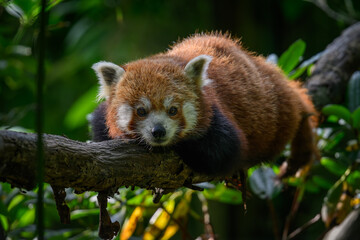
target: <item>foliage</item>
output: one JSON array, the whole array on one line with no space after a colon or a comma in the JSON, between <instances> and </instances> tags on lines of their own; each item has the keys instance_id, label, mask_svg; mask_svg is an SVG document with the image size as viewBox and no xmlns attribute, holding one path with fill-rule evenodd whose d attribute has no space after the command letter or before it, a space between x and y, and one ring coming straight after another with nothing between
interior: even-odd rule
<instances>
[{"instance_id":1,"label":"foliage","mask_svg":"<svg viewBox=\"0 0 360 240\"><path fill-rule=\"evenodd\" d=\"M280 184L274 177L282 161L288 156L288 150L274 163L255 167L248 170L248 182L253 194L248 201L248 214L243 218L243 195L239 191L228 188L222 183L205 183L199 186L206 189L200 192L184 188L164 196L158 205L152 202L152 192L142 189L121 188L115 196L109 200L108 208L113 220L120 221L122 231L117 238L126 239L133 235L147 239L161 239L178 238L193 239L205 232L209 234L209 223L204 222L209 213L216 231L246 219L234 229L250 236L268 239L277 235L280 230L289 231L291 226L301 226L316 214L321 213L324 224L318 224L302 234L311 239L318 237L326 228L340 222L359 203L360 195L359 143L360 117L359 99L360 79L357 72L350 82L345 106L329 105L322 110L326 118L318 129L318 144L322 157L320 161L316 161L298 176L292 177ZM86 116L98 105L95 101L97 92L96 79L90 68L93 63L103 59L121 63L160 51L172 40L188 35L198 29L214 29L208 20L212 12L204 0L196 3L185 1L172 5L166 1L148 1L120 4L115 1L49 1L47 10L49 14L48 39L46 97L46 118L45 133L65 134L72 138L83 140L88 139ZM0 101L5 104L0 106L0 125L4 127L21 126L29 130L33 129L35 84L36 60L32 43L37 36L37 15L39 11L39 0L19 0L3 1L0 16L3 23L1 27L0 43ZM45 192L46 239L97 239L99 209L96 202L96 193L74 194L71 189L67 189L67 202L71 211L71 225L60 225L51 188L47 185ZM36 192L24 192L3 182L0 186L0 239L3 232L11 239L34 238ZM303 40L298 40L279 57L272 55L272 62L277 63L292 80L309 76L313 65L322 53L317 54L303 61L307 46ZM174 9L185 9L191 5L197 16L189 14L185 17L181 14L176 28L169 24L176 18ZM283 3L289 21L300 15L301 7L293 10L288 3ZM265 216L260 233L256 216ZM223 218L221 212L231 212ZM193 29L195 16L198 25ZM151 16L149 9L156 14ZM161 28L150 26L158 24ZM316 44L308 41L309 45Z\"/></svg>"}]
</instances>

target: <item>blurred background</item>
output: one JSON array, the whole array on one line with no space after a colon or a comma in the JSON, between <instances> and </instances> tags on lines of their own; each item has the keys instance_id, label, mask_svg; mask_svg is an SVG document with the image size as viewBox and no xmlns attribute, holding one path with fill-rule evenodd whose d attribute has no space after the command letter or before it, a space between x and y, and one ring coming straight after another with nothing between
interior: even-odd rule
<instances>
[{"instance_id":1,"label":"blurred background","mask_svg":"<svg viewBox=\"0 0 360 240\"><path fill-rule=\"evenodd\" d=\"M1 0L0 15L0 127L5 128L12 127L30 132L34 131L35 120L36 70L37 66L36 53L39 47L46 48L45 114L44 133L64 135L72 139L84 141L89 139L89 130L86 117L97 105L96 98L98 85L96 76L91 68L92 64L101 60L110 61L119 65L163 51L176 42L195 33L214 31L230 32L233 37L241 38L243 45L249 50L265 56L274 53L279 56L294 42L301 38L306 44L306 50L303 55L303 60L308 59L321 51L349 25L359 19L360 1L338 0L321 1L285 0L175 0L125 0L49 1L48 12L48 24L46 32L46 46L35 46L39 30L39 22L37 18L40 0L17 0L11 1ZM253 196L248 202L248 212L245 216L242 206L237 199L240 195L231 193L228 197L230 204L224 204L220 201L209 201L211 219L216 233L224 239L276 239L274 224L282 227L290 208L295 188L283 190L289 194L282 194L273 201L265 201ZM63 226L58 223L56 210L48 188L47 229L63 231L51 239L87 239L96 239L98 210L72 213L74 226ZM31 208L31 194L19 199L10 208L9 204L19 192L14 193L7 184L3 184L2 191L3 208L7 208L6 217L0 206L0 219L4 229L16 236L23 236L15 231L21 228L31 232L31 214L29 222L24 223L24 206ZM300 226L318 213L321 208L323 198L331 185L304 196L302 208L292 226ZM79 196L69 192L68 197L72 210L79 211L79 205L84 208L95 208L94 194ZM324 225L320 221L298 239L315 239L325 230ZM190 220L193 236L200 235L203 230L203 225L197 221L195 212ZM130 215L139 203L134 201L133 206L120 213L114 209L113 213L124 219ZM147 196L140 190L134 193L124 191L123 200L143 194L142 204ZM196 199L191 204L201 216L201 201ZM71 228L79 237L72 237L75 233L64 235ZM12 191L12 199L4 200ZM272 210L276 211L278 218L271 214ZM91 230L87 236L83 229ZM23 223L15 220L23 217ZM179 232L176 239L181 239Z\"/></svg>"}]
</instances>

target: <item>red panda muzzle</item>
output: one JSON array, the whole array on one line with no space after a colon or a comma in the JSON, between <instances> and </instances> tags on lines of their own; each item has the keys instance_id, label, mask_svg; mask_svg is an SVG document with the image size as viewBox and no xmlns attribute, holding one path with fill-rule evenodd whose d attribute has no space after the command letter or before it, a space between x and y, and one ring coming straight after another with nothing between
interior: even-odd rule
<instances>
[{"instance_id":1,"label":"red panda muzzle","mask_svg":"<svg viewBox=\"0 0 360 240\"><path fill-rule=\"evenodd\" d=\"M156 141L161 141L162 138L166 136L166 130L163 126L162 124L154 124L156 125L152 128L151 132Z\"/></svg>"}]
</instances>

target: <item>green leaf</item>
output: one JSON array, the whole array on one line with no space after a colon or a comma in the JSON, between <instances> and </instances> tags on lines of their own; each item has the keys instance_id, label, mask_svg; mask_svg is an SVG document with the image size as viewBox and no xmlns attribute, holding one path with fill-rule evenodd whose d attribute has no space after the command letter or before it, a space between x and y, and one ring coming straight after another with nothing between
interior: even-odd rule
<instances>
[{"instance_id":1,"label":"green leaf","mask_svg":"<svg viewBox=\"0 0 360 240\"><path fill-rule=\"evenodd\" d=\"M276 194L280 191L282 186L281 186L280 182L276 181L276 175L271 167L260 167L259 168L255 170L252 174L249 179L250 187L252 190L259 198L264 199L271 199L276 196Z\"/></svg>"},{"instance_id":2,"label":"green leaf","mask_svg":"<svg viewBox=\"0 0 360 240\"><path fill-rule=\"evenodd\" d=\"M296 69L295 72L294 72L290 74L289 75L289 79L294 80L292 79L296 79L302 75L307 69L307 67L301 67L300 69L300 67Z\"/></svg>"},{"instance_id":3,"label":"green leaf","mask_svg":"<svg viewBox=\"0 0 360 240\"><path fill-rule=\"evenodd\" d=\"M324 203L322 204L329 205L335 205L338 201L341 195L342 191L342 185L343 181L342 180L338 180L328 191L327 194L324 199Z\"/></svg>"},{"instance_id":4,"label":"green leaf","mask_svg":"<svg viewBox=\"0 0 360 240\"><path fill-rule=\"evenodd\" d=\"M347 168L348 167L346 167L330 158L323 157L320 161L323 166L332 173L339 176L343 175Z\"/></svg>"},{"instance_id":5,"label":"green leaf","mask_svg":"<svg viewBox=\"0 0 360 240\"><path fill-rule=\"evenodd\" d=\"M322 56L322 52L320 52L309 59L301 63L301 64L295 71L290 73L289 76L290 79L295 79L299 77L307 70L311 69L315 62ZM309 72L308 75L310 75Z\"/></svg>"},{"instance_id":6,"label":"green leaf","mask_svg":"<svg viewBox=\"0 0 360 240\"><path fill-rule=\"evenodd\" d=\"M216 201L229 204L241 204L242 202L242 193L233 189L227 188L224 184L220 183L219 182L214 189L205 189L203 193L204 193L204 195L207 199Z\"/></svg>"},{"instance_id":7,"label":"green leaf","mask_svg":"<svg viewBox=\"0 0 360 240\"><path fill-rule=\"evenodd\" d=\"M286 75L288 75L295 67L299 62L301 57L303 54L305 50L306 46L305 42L303 40L299 39L294 43L281 55L279 59L278 64L283 70Z\"/></svg>"},{"instance_id":8,"label":"green leaf","mask_svg":"<svg viewBox=\"0 0 360 240\"><path fill-rule=\"evenodd\" d=\"M91 215L98 215L99 213L99 209L81 209L79 210L75 210L71 212L71 220L74 220L86 217L89 217Z\"/></svg>"},{"instance_id":9,"label":"green leaf","mask_svg":"<svg viewBox=\"0 0 360 240\"><path fill-rule=\"evenodd\" d=\"M90 113L96 108L97 104L95 100L97 95L98 87L93 87L80 97L73 105L69 110L66 116L65 117L65 126L69 128L70 129L74 129L82 126L86 124L87 123L86 116Z\"/></svg>"},{"instance_id":10,"label":"green leaf","mask_svg":"<svg viewBox=\"0 0 360 240\"><path fill-rule=\"evenodd\" d=\"M352 126L356 129L360 129L360 107L358 107L352 114ZM360 99L360 96L359 97Z\"/></svg>"},{"instance_id":11,"label":"green leaf","mask_svg":"<svg viewBox=\"0 0 360 240\"><path fill-rule=\"evenodd\" d=\"M17 227L17 228L27 226L33 223L34 223L35 217L35 208L31 208L33 209L28 209L21 217L19 220Z\"/></svg>"},{"instance_id":12,"label":"green leaf","mask_svg":"<svg viewBox=\"0 0 360 240\"><path fill-rule=\"evenodd\" d=\"M10 210L12 209L19 204L24 201L25 197L22 195L16 195L11 201L8 207L8 211L12 211Z\"/></svg>"},{"instance_id":13,"label":"green leaf","mask_svg":"<svg viewBox=\"0 0 360 240\"><path fill-rule=\"evenodd\" d=\"M0 214L0 224L5 231L8 231L9 227L9 225L7 219L4 215Z\"/></svg>"},{"instance_id":14,"label":"green leaf","mask_svg":"<svg viewBox=\"0 0 360 240\"><path fill-rule=\"evenodd\" d=\"M317 184L316 185L312 179L309 180L308 179L305 183L305 190L309 192L316 193L317 193L321 190L320 189Z\"/></svg>"},{"instance_id":15,"label":"green leaf","mask_svg":"<svg viewBox=\"0 0 360 240\"><path fill-rule=\"evenodd\" d=\"M321 187L325 189L330 189L333 185L329 180L321 176L316 175L312 177L312 179L316 185L317 184L320 188Z\"/></svg>"},{"instance_id":16,"label":"green leaf","mask_svg":"<svg viewBox=\"0 0 360 240\"><path fill-rule=\"evenodd\" d=\"M325 106L322 110L323 114L328 115L333 115L338 117L344 120L348 123L351 123L351 114L349 110L343 106L334 104L332 104Z\"/></svg>"},{"instance_id":17,"label":"green leaf","mask_svg":"<svg viewBox=\"0 0 360 240\"><path fill-rule=\"evenodd\" d=\"M326 152L331 150L340 143L343 138L345 137L345 133L341 131L340 131L330 138L329 139L329 140L325 147L324 146L324 151Z\"/></svg>"},{"instance_id":18,"label":"green leaf","mask_svg":"<svg viewBox=\"0 0 360 240\"><path fill-rule=\"evenodd\" d=\"M360 187L360 171L357 171L357 170L353 172L347 177L346 181L353 187L357 189L359 189Z\"/></svg>"}]
</instances>

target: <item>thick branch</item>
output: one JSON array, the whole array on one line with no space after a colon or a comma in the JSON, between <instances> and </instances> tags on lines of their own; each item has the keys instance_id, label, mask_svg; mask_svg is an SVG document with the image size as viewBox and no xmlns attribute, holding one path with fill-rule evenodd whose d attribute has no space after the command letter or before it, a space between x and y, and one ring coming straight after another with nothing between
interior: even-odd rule
<instances>
[{"instance_id":1,"label":"thick branch","mask_svg":"<svg viewBox=\"0 0 360 240\"><path fill-rule=\"evenodd\" d=\"M210 177L196 175L171 151L151 151L130 141L116 140L101 142L92 142L86 143L76 141L59 136L45 134L44 138L45 174L45 182L58 187L72 187L78 192L89 191L107 191L111 193L116 192L119 186L137 186L150 189L157 187L172 190L193 183L212 180ZM30 190L35 186L36 168L36 135L2 130L0 134L0 181L11 183L13 186Z\"/></svg>"},{"instance_id":2,"label":"thick branch","mask_svg":"<svg viewBox=\"0 0 360 240\"><path fill-rule=\"evenodd\" d=\"M319 110L324 106L330 103L341 103L345 95L347 83L353 72L360 67L360 22L351 26L344 31L341 36L336 39L330 44L329 44L321 57L315 66L312 76L307 81L306 85L317 109Z\"/></svg>"},{"instance_id":3,"label":"thick branch","mask_svg":"<svg viewBox=\"0 0 360 240\"><path fill-rule=\"evenodd\" d=\"M360 216L360 208L358 208L349 213L349 214L341 224L335 227L328 232L323 239L324 240L347 240L358 239L359 237Z\"/></svg>"}]
</instances>

